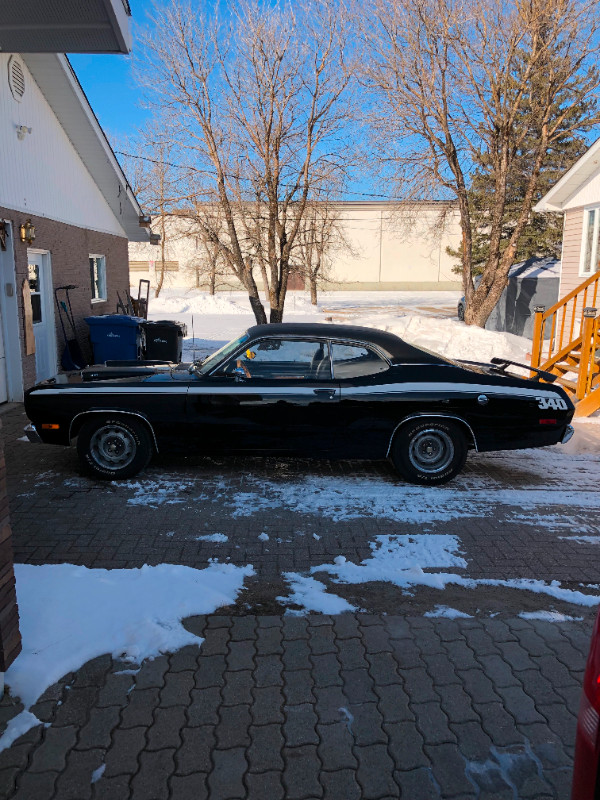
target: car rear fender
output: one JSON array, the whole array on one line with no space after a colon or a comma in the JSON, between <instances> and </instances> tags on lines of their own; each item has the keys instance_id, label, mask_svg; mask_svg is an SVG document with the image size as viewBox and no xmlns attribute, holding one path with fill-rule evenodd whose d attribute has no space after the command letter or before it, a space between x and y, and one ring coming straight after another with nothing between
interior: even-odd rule
<instances>
[{"instance_id":1,"label":"car rear fender","mask_svg":"<svg viewBox=\"0 0 600 800\"><path fill-rule=\"evenodd\" d=\"M151 423L144 415L138 412L129 411L125 411L121 409L109 409L94 409L79 413L71 421L69 431L69 441L76 437L84 423L87 422L89 417L100 414L106 416L133 417L139 419L148 429L152 437L155 450L158 454L159 449L155 432Z\"/></svg>"},{"instance_id":2,"label":"car rear fender","mask_svg":"<svg viewBox=\"0 0 600 800\"><path fill-rule=\"evenodd\" d=\"M405 418L395 427L390 439L385 457L389 457L395 436L402 426L413 420L418 419L441 418L452 420L458 422L463 429L466 435L468 443L471 446L477 451L478 447L475 435L470 425L461 417L449 414L437 413L430 413L424 412L410 415Z\"/></svg>"}]
</instances>

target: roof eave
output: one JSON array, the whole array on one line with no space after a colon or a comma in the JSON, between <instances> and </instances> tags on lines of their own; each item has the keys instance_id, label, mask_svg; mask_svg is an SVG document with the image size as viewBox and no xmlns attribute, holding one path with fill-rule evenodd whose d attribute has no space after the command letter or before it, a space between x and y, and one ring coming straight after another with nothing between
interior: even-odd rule
<instances>
[{"instance_id":1,"label":"roof eave","mask_svg":"<svg viewBox=\"0 0 600 800\"><path fill-rule=\"evenodd\" d=\"M572 196L592 175L600 170L600 137L590 147L586 152L560 179L533 208L536 213L555 212L562 212L567 202Z\"/></svg>"},{"instance_id":2,"label":"roof eave","mask_svg":"<svg viewBox=\"0 0 600 800\"><path fill-rule=\"evenodd\" d=\"M123 230L129 241L149 242L149 230L139 227L139 218L143 212L71 66L66 56L62 54L22 54L23 59L70 140Z\"/></svg>"}]
</instances>

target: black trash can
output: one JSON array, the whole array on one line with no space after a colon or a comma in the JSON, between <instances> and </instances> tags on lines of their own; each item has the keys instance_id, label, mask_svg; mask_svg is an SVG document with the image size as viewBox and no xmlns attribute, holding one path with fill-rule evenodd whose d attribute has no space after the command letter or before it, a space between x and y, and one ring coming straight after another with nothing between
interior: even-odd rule
<instances>
[{"instance_id":1,"label":"black trash can","mask_svg":"<svg viewBox=\"0 0 600 800\"><path fill-rule=\"evenodd\" d=\"M161 321L146 321L142 324L146 334L146 359L167 361L175 363L180 363L182 359L182 351L183 339L187 334L186 325L172 320L165 320Z\"/></svg>"}]
</instances>

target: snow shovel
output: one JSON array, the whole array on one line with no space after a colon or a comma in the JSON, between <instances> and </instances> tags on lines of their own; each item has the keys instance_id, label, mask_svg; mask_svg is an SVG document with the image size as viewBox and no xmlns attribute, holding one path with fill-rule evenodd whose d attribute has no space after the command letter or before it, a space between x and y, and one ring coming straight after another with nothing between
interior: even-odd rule
<instances>
[{"instance_id":1,"label":"snow shovel","mask_svg":"<svg viewBox=\"0 0 600 800\"><path fill-rule=\"evenodd\" d=\"M75 323L69 294L70 290L78 288L74 285L65 285L55 289L54 295L58 310L59 318L65 342L65 346L61 358L61 366L66 371L83 369L89 364L83 354L77 338ZM58 293L62 291L65 293L65 299L61 300Z\"/></svg>"}]
</instances>

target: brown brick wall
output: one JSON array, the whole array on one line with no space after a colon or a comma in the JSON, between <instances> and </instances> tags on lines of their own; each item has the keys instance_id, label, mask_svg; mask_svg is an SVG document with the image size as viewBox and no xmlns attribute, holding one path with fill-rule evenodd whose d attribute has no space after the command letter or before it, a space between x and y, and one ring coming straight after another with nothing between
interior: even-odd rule
<instances>
[{"instance_id":1,"label":"brown brick wall","mask_svg":"<svg viewBox=\"0 0 600 800\"><path fill-rule=\"evenodd\" d=\"M11 534L6 487L6 472L1 429L0 431L0 672L5 672L21 650L21 639L19 629L19 619L16 595Z\"/></svg>"},{"instance_id":2,"label":"brown brick wall","mask_svg":"<svg viewBox=\"0 0 600 800\"><path fill-rule=\"evenodd\" d=\"M23 279L27 277L27 244L20 241L19 226L30 218L36 229L36 239L30 247L50 251L54 287L73 283L80 288L71 293L72 305L76 321L78 337L86 354L90 354L88 344L88 328L84 321L84 317L116 312L117 290L124 299L124 291L129 288L128 243L126 238L92 231L49 219L14 211L0 207L0 218L12 221L15 240L14 247L19 306L21 350L24 354L23 310L20 289ZM90 253L104 255L106 259L107 281L107 302L92 303L88 257ZM35 383L35 356L22 356L23 366L24 388L28 388ZM55 308L59 362L64 346L64 340Z\"/></svg>"}]
</instances>

